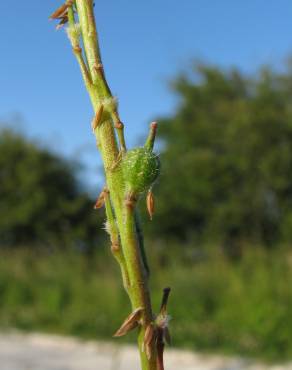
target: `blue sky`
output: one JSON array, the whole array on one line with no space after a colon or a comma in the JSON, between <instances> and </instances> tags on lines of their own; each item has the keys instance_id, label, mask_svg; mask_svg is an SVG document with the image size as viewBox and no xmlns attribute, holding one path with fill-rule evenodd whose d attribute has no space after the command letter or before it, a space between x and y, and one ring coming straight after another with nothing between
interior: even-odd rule
<instances>
[{"instance_id":1,"label":"blue sky","mask_svg":"<svg viewBox=\"0 0 292 370\"><path fill-rule=\"evenodd\" d=\"M169 81L180 71L187 69L193 57L223 67L235 66L248 73L255 71L261 64L268 63L279 66L292 51L292 4L290 0L162 0L96 0L96 14L103 59L107 77L113 93L119 97L121 116L126 125L126 134L130 145L134 145L141 136L145 134L149 122L155 117L171 113L175 108L176 100L169 89ZM21 130L67 156L78 158L88 166L87 176L92 185L101 179L100 171L96 171L99 162L90 128L92 110L65 33L54 29L55 24L48 21L49 14L62 3L58 0L48 0L4 1L0 2L1 23L0 80L1 91L0 106L0 122L13 122Z\"/></svg>"}]
</instances>

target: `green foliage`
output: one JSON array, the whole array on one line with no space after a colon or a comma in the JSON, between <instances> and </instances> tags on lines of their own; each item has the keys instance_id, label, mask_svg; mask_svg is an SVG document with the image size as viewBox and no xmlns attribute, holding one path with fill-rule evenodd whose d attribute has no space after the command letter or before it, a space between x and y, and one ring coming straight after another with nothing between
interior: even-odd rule
<instances>
[{"instance_id":1,"label":"green foliage","mask_svg":"<svg viewBox=\"0 0 292 370\"><path fill-rule=\"evenodd\" d=\"M151 265L156 272L151 279L154 294L153 305L156 312L159 308L162 291L166 281L172 288L169 311L172 317L171 328L174 346L184 347L196 350L208 350L240 354L281 361L292 358L292 321L290 320L292 307L292 285L291 253L287 250L279 248L274 251L268 251L258 248L246 252L238 263L232 262L222 254L214 252L214 248L204 248L205 252L188 248L183 251L175 245L168 246L167 251L160 244L152 243ZM100 247L94 258L88 259L81 255L69 253L45 254L35 254L30 251L0 252L0 329L14 327L26 330L41 330L75 335L87 338L103 338L109 341L131 309L126 295L121 286L118 266L112 262L109 250L105 253ZM135 341L135 332L131 338Z\"/></svg>"},{"instance_id":2,"label":"green foliage","mask_svg":"<svg viewBox=\"0 0 292 370\"><path fill-rule=\"evenodd\" d=\"M230 245L247 241L269 244L282 240L291 240L292 212L292 109L292 75L288 72L278 73L266 68L261 71L258 77L247 78L237 71L225 72L216 68L197 65L195 76L180 76L173 85L181 100L174 116L160 120L159 134L162 144L162 153L161 158L163 165L160 182L157 188L157 203L155 221L151 226L157 236L162 238L165 236L184 239L214 240Z\"/></svg>"},{"instance_id":3,"label":"green foliage","mask_svg":"<svg viewBox=\"0 0 292 370\"><path fill-rule=\"evenodd\" d=\"M47 150L28 140L21 135L7 129L1 129L0 134L0 240L1 245L17 245L25 243L55 245L66 245L70 243L89 248L91 243L96 242L97 236L98 221L93 213L92 201L81 189L76 178L76 165L65 160Z\"/></svg>"}]
</instances>

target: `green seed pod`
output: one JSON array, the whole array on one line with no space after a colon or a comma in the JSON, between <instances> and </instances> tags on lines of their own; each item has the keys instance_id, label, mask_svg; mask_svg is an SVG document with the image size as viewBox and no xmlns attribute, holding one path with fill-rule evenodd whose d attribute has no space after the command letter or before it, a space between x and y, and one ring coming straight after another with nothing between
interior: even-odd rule
<instances>
[{"instance_id":1,"label":"green seed pod","mask_svg":"<svg viewBox=\"0 0 292 370\"><path fill-rule=\"evenodd\" d=\"M150 186L154 183L158 176L160 171L160 162L158 156L148 149L144 147L140 147L131 150L126 153L122 161L122 168L127 191L133 192L134 194L138 194L148 190Z\"/></svg>"}]
</instances>

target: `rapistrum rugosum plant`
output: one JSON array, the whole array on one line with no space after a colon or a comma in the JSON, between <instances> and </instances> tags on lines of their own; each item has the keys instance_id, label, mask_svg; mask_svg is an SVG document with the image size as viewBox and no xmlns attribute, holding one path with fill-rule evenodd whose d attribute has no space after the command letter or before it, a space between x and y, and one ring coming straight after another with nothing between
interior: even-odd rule
<instances>
[{"instance_id":1,"label":"rapistrum rugosum plant","mask_svg":"<svg viewBox=\"0 0 292 370\"><path fill-rule=\"evenodd\" d=\"M94 13L94 0L67 0L49 17L58 21L57 29L65 26L75 56L79 64L85 85L92 103L94 115L91 125L104 166L106 184L95 204L95 208L105 207L106 219L106 230L110 238L112 254L120 265L124 287L129 297L132 307L131 312L114 335L116 337L122 336L135 329L137 331L142 370L163 370L163 357L164 343L169 341L168 323L169 319L166 308L170 289L164 288L161 307L158 315L154 315L152 310L150 294L148 286L149 271L144 248L143 235L137 209L138 200L144 200L151 220L154 212L154 197L152 191L152 186L159 176L160 168L160 160L153 150L157 127L156 123L151 123L149 135L144 146L127 151L124 135L124 126L119 117L117 101L113 96L106 80L104 70L101 59Z\"/></svg>"}]
</instances>

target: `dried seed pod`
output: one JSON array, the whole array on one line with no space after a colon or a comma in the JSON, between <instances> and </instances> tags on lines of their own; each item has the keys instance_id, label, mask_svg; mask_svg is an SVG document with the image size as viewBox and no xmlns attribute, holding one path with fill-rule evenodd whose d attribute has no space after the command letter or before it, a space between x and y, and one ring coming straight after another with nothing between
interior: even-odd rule
<instances>
[{"instance_id":1,"label":"dried seed pod","mask_svg":"<svg viewBox=\"0 0 292 370\"><path fill-rule=\"evenodd\" d=\"M157 353L157 370L164 370L164 360L163 356L164 350L165 344L164 346L163 334L162 330L159 328L158 327L157 334L158 332L157 337L156 347Z\"/></svg>"},{"instance_id":2,"label":"dried seed pod","mask_svg":"<svg viewBox=\"0 0 292 370\"><path fill-rule=\"evenodd\" d=\"M69 8L73 5L74 1L72 0L67 0L64 4L60 6L57 10L50 15L49 19L60 20L59 24L56 27L57 30L61 28L65 24L68 22L68 8Z\"/></svg>"},{"instance_id":3,"label":"dried seed pod","mask_svg":"<svg viewBox=\"0 0 292 370\"><path fill-rule=\"evenodd\" d=\"M69 4L66 3L62 5L55 11L50 15L49 19L61 19L66 15Z\"/></svg>"},{"instance_id":4,"label":"dried seed pod","mask_svg":"<svg viewBox=\"0 0 292 370\"><path fill-rule=\"evenodd\" d=\"M138 308L132 312L125 320L121 326L113 336L116 337L124 336L125 335L130 331L137 327L139 323L137 322L140 320L143 309L144 308Z\"/></svg>"},{"instance_id":5,"label":"dried seed pod","mask_svg":"<svg viewBox=\"0 0 292 370\"><path fill-rule=\"evenodd\" d=\"M170 335L168 329L168 325L170 318L169 314L168 316L166 308L170 291L170 288L165 288L163 291L163 296L160 311L157 317L156 318L155 322L157 329L157 338L156 342L157 358L157 370L164 370L164 361L163 356L165 344L165 341L170 344Z\"/></svg>"},{"instance_id":6,"label":"dried seed pod","mask_svg":"<svg viewBox=\"0 0 292 370\"><path fill-rule=\"evenodd\" d=\"M147 209L150 219L151 220L152 220L155 208L154 196L151 190L149 190L147 195L146 200Z\"/></svg>"},{"instance_id":7,"label":"dried seed pod","mask_svg":"<svg viewBox=\"0 0 292 370\"><path fill-rule=\"evenodd\" d=\"M94 206L94 209L99 209L103 207L105 203L105 198L108 194L109 193L107 188L104 188L98 197Z\"/></svg>"},{"instance_id":8,"label":"dried seed pod","mask_svg":"<svg viewBox=\"0 0 292 370\"><path fill-rule=\"evenodd\" d=\"M99 209L103 207L105 203L104 197L100 195L97 199L95 205L94 204L94 209Z\"/></svg>"},{"instance_id":9,"label":"dried seed pod","mask_svg":"<svg viewBox=\"0 0 292 370\"><path fill-rule=\"evenodd\" d=\"M97 110L95 115L92 121L92 129L94 133L96 129L99 125L100 125L102 116L103 114L104 108L105 107L101 104L98 110Z\"/></svg>"},{"instance_id":10,"label":"dried seed pod","mask_svg":"<svg viewBox=\"0 0 292 370\"><path fill-rule=\"evenodd\" d=\"M146 355L148 359L151 359L152 351L152 347L155 341L157 336L156 329L153 324L154 323L150 323L147 327L145 331L144 338L144 348Z\"/></svg>"},{"instance_id":11,"label":"dried seed pod","mask_svg":"<svg viewBox=\"0 0 292 370\"><path fill-rule=\"evenodd\" d=\"M148 149L143 147L139 147L131 150L127 152L123 158L122 163L122 169L125 181L126 186L126 190L130 191L135 194L143 193L147 189L154 183L158 176L160 172L160 162L158 156Z\"/></svg>"},{"instance_id":12,"label":"dried seed pod","mask_svg":"<svg viewBox=\"0 0 292 370\"><path fill-rule=\"evenodd\" d=\"M154 333L154 328L152 323L150 323L146 328L144 336L144 344L150 343L152 341Z\"/></svg>"}]
</instances>

